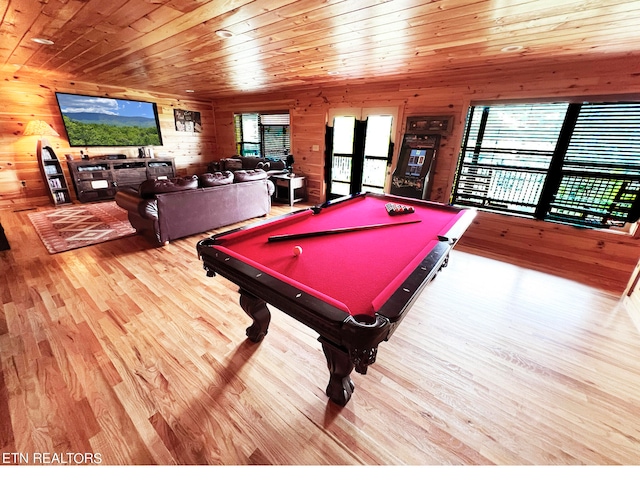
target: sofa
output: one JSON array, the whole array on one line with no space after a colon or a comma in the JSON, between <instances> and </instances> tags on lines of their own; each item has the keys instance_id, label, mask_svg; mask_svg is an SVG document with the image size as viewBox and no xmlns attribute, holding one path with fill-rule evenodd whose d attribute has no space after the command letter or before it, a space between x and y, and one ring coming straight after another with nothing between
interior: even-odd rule
<instances>
[{"instance_id":1,"label":"sofa","mask_svg":"<svg viewBox=\"0 0 640 480\"><path fill-rule=\"evenodd\" d=\"M233 157L225 158L212 162L208 166L208 172L213 173L223 171L251 170L260 169L266 171L269 177L274 175L283 174L288 174L289 170L286 163L280 160L271 160L260 157L253 157L234 155Z\"/></svg>"},{"instance_id":2,"label":"sofa","mask_svg":"<svg viewBox=\"0 0 640 480\"><path fill-rule=\"evenodd\" d=\"M239 170L234 172L227 171L159 180L146 180L137 188L123 188L116 193L115 200L118 205L127 211L129 221L138 234L144 235L154 246L165 245L176 239L200 233L238 222L267 215L271 207L271 196L275 188L264 170Z\"/></svg>"}]
</instances>

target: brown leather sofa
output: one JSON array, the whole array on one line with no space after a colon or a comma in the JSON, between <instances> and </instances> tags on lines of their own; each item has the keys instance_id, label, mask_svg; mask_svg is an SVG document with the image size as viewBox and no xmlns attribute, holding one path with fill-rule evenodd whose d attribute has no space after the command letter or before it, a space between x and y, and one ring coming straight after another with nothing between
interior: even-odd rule
<instances>
[{"instance_id":1,"label":"brown leather sofa","mask_svg":"<svg viewBox=\"0 0 640 480\"><path fill-rule=\"evenodd\" d=\"M233 157L221 159L217 161L211 162L208 166L208 171L211 172L243 170L249 170L260 169L266 171L269 177L274 175L283 174L288 174L289 170L287 165L284 161L278 160L270 160L266 158L258 157L251 157L235 155Z\"/></svg>"},{"instance_id":2,"label":"brown leather sofa","mask_svg":"<svg viewBox=\"0 0 640 480\"><path fill-rule=\"evenodd\" d=\"M268 214L271 207L271 197L274 187L264 170L207 173L199 176L183 177L161 180L146 180L137 189L131 188L118 191L115 198L116 203L128 212L128 219L137 232L145 237L156 246L164 245L176 239L204 232L224 226Z\"/></svg>"}]
</instances>

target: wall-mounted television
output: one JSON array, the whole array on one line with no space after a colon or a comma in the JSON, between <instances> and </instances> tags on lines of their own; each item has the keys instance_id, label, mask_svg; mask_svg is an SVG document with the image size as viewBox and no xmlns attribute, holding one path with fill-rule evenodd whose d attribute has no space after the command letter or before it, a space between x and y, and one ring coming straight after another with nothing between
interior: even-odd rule
<instances>
[{"instance_id":1,"label":"wall-mounted television","mask_svg":"<svg viewBox=\"0 0 640 480\"><path fill-rule=\"evenodd\" d=\"M150 102L84 95L62 93L56 92L56 96L69 142L70 146L79 147L102 146L158 146L163 145L156 104Z\"/></svg>"}]
</instances>

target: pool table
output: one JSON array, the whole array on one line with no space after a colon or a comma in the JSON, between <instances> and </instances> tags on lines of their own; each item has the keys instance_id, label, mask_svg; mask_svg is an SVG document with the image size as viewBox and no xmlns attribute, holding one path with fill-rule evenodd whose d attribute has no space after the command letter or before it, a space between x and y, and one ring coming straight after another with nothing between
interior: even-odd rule
<instances>
[{"instance_id":1,"label":"pool table","mask_svg":"<svg viewBox=\"0 0 640 480\"><path fill-rule=\"evenodd\" d=\"M375 362L379 343L389 339L421 291L447 263L449 253L476 215L474 210L383 194L362 193L346 197L209 237L198 242L197 251L208 276L221 275L239 287L241 306L254 322L245 331L250 340L258 343L266 335L270 321L269 304L316 331L323 348L330 374L326 394L337 405L346 405L355 389L350 375L353 369L362 374ZM387 205L403 206L409 213L395 214Z\"/></svg>"}]
</instances>

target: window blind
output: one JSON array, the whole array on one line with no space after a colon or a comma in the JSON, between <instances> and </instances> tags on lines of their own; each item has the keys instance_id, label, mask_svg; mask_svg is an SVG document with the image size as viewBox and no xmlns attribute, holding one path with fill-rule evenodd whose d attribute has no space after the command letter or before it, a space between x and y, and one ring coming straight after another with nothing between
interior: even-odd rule
<instances>
[{"instance_id":1,"label":"window blind","mask_svg":"<svg viewBox=\"0 0 640 480\"><path fill-rule=\"evenodd\" d=\"M637 208L640 192L640 104L636 103L586 103L580 106L580 111L569 142L562 166L562 176L560 184L548 212L548 219L557 220L584 225L605 226L621 225L628 221L638 220Z\"/></svg>"},{"instance_id":2,"label":"window blind","mask_svg":"<svg viewBox=\"0 0 640 480\"><path fill-rule=\"evenodd\" d=\"M263 126L263 157L273 160L285 160L290 151L290 140L289 125L275 125L271 126Z\"/></svg>"},{"instance_id":3,"label":"window blind","mask_svg":"<svg viewBox=\"0 0 640 480\"><path fill-rule=\"evenodd\" d=\"M451 200L455 204L472 206L569 224L602 228L638 221L640 217L640 103L585 103L552 103L476 106L470 108Z\"/></svg>"},{"instance_id":4,"label":"window blind","mask_svg":"<svg viewBox=\"0 0 640 480\"><path fill-rule=\"evenodd\" d=\"M472 107L468 118L467 129L461 154L454 195L456 204L476 206L493 210L518 212L525 215L533 216L562 125L567 107L567 103L548 103L544 104L521 104Z\"/></svg>"},{"instance_id":5,"label":"window blind","mask_svg":"<svg viewBox=\"0 0 640 480\"><path fill-rule=\"evenodd\" d=\"M234 114L234 122L237 151L240 155L264 157L273 160L285 160L290 152L290 118L288 113L260 114L256 113Z\"/></svg>"},{"instance_id":6,"label":"window blind","mask_svg":"<svg viewBox=\"0 0 640 480\"><path fill-rule=\"evenodd\" d=\"M280 160L285 161L290 151L290 125L289 127L290 118L288 113L276 113L274 114L260 114L260 120L262 135L263 156L271 160Z\"/></svg>"}]
</instances>

